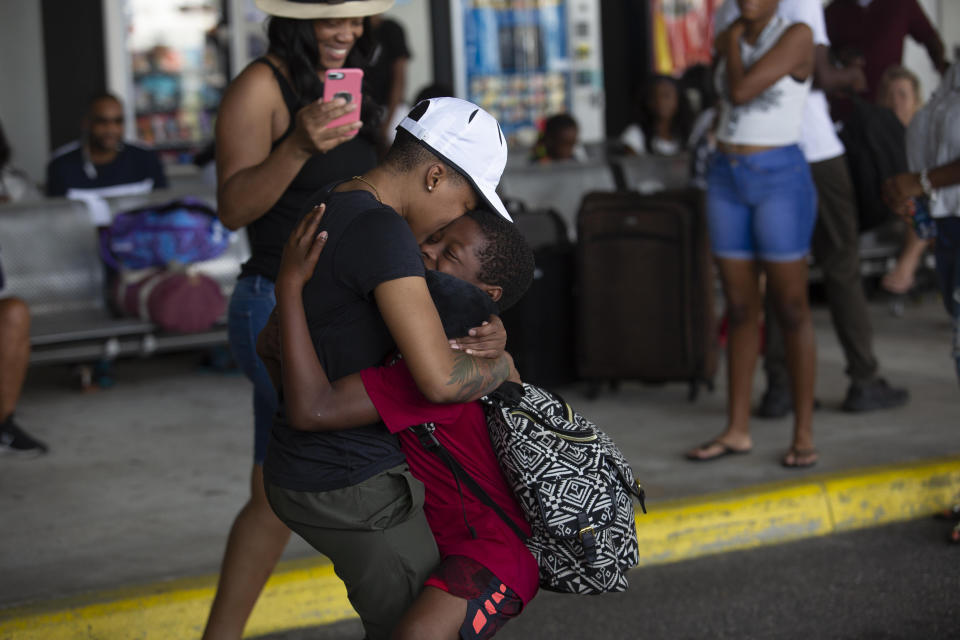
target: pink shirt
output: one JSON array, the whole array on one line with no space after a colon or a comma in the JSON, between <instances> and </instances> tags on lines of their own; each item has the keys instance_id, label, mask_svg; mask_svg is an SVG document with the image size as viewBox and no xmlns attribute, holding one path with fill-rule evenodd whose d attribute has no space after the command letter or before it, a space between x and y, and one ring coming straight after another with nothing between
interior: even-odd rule
<instances>
[{"instance_id":1,"label":"pink shirt","mask_svg":"<svg viewBox=\"0 0 960 640\"><path fill-rule=\"evenodd\" d=\"M442 558L453 555L465 556L483 565L514 591L526 605L538 590L538 567L533 555L501 518L465 488L461 496L451 471L435 454L426 450L408 427L431 421L437 425L436 437L451 454L498 505L528 534L530 529L512 491L504 478L491 443L483 410L478 402L442 405L430 403L418 389L405 363L401 360L393 366L362 370L361 374L367 393L388 429L399 436L411 473L426 485L425 514ZM464 521L464 509L467 519L478 537L473 539Z\"/></svg>"}]
</instances>

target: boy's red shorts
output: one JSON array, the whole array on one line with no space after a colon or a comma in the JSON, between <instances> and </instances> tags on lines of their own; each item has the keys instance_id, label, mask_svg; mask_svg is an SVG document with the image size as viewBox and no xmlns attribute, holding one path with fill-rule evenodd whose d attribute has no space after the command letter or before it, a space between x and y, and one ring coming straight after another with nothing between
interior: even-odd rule
<instances>
[{"instance_id":1,"label":"boy's red shorts","mask_svg":"<svg viewBox=\"0 0 960 640\"><path fill-rule=\"evenodd\" d=\"M460 637L464 640L485 640L492 637L512 618L518 615L523 607L523 603L513 590L503 583L488 569L474 560L463 556L447 556L425 582L425 586L431 586L467 600L467 613L460 630Z\"/></svg>"}]
</instances>

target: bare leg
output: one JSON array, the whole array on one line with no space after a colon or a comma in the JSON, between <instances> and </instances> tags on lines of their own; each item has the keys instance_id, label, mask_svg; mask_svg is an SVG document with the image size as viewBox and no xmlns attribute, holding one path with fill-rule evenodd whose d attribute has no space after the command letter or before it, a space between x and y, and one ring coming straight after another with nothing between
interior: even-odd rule
<instances>
[{"instance_id":1,"label":"bare leg","mask_svg":"<svg viewBox=\"0 0 960 640\"><path fill-rule=\"evenodd\" d=\"M812 430L816 360L815 339L808 299L808 270L806 259L790 262L768 262L764 264L770 286L768 292L773 298L773 307L782 328L785 342L788 370L790 374L794 403L794 431L791 450L784 462L789 466L805 466L816 460Z\"/></svg>"},{"instance_id":2,"label":"bare leg","mask_svg":"<svg viewBox=\"0 0 960 640\"><path fill-rule=\"evenodd\" d=\"M391 640L458 640L459 632L467 613L467 601L432 586L426 586L396 627Z\"/></svg>"},{"instance_id":3,"label":"bare leg","mask_svg":"<svg viewBox=\"0 0 960 640\"><path fill-rule=\"evenodd\" d=\"M17 297L0 300L0 423L15 411L21 393L29 361L30 349L29 339L30 325L29 307Z\"/></svg>"},{"instance_id":4,"label":"bare leg","mask_svg":"<svg viewBox=\"0 0 960 640\"><path fill-rule=\"evenodd\" d=\"M891 293L898 294L906 293L914 284L915 274L923 254L930 245L930 241L919 238L912 227L908 227L905 236L905 243L902 251L893 269L882 278L882 286Z\"/></svg>"},{"instance_id":5,"label":"bare leg","mask_svg":"<svg viewBox=\"0 0 960 640\"><path fill-rule=\"evenodd\" d=\"M276 517L267 500L264 489L262 465L255 464L251 476L251 498L236 517L228 537L216 594L203 636L204 640L240 639L246 623L264 585L272 572L290 537L290 530Z\"/></svg>"},{"instance_id":6,"label":"bare leg","mask_svg":"<svg viewBox=\"0 0 960 640\"><path fill-rule=\"evenodd\" d=\"M715 457L723 452L724 446L739 451L749 450L752 446L749 424L751 409L751 396L753 377L759 351L760 339L759 321L762 305L759 283L759 271L756 261L719 258L717 262L725 294L729 329L727 351L728 390L727 427L723 434L716 439L716 443L690 451L688 457L705 459Z\"/></svg>"}]
</instances>

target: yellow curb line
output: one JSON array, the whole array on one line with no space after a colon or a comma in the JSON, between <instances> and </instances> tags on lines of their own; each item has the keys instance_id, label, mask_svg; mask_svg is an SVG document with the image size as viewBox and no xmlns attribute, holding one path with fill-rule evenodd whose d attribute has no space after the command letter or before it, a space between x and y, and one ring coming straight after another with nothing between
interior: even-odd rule
<instances>
[{"instance_id":1,"label":"yellow curb line","mask_svg":"<svg viewBox=\"0 0 960 640\"><path fill-rule=\"evenodd\" d=\"M807 478L799 481L774 484L676 501L654 506L648 515L637 518L641 555L640 566L683 560L712 553L728 551L875 526L929 515L948 506L960 493L960 456L918 463L895 465Z\"/></svg>"},{"instance_id":2,"label":"yellow curb line","mask_svg":"<svg viewBox=\"0 0 960 640\"><path fill-rule=\"evenodd\" d=\"M641 566L682 560L712 553L736 550L884 524L928 515L949 505L960 491L960 456L943 459L827 475L650 505L650 514L637 516ZM0 610L0 640L55 640L68 639L151 640L155 638L199 638L215 591L216 576L177 580ZM331 623L355 617L344 588L327 560L320 558L282 563L268 582L247 626L246 637Z\"/></svg>"}]
</instances>

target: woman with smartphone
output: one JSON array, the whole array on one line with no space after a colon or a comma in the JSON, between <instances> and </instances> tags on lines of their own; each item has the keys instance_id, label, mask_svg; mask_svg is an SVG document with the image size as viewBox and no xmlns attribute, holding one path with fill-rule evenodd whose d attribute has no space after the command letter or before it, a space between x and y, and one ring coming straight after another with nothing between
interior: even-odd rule
<instances>
[{"instance_id":1,"label":"woman with smartphone","mask_svg":"<svg viewBox=\"0 0 960 640\"><path fill-rule=\"evenodd\" d=\"M778 0L738 0L741 17L717 37L715 48L720 59L717 78L722 98L717 133L718 149L710 161L707 178L707 211L711 243L723 284L729 321L727 426L721 435L687 453L690 460L704 461L751 451L752 443L749 427L752 381L760 344L761 270L766 276L767 288L785 336L794 403L795 419L792 443L780 461L789 468L809 467L817 461L812 432L813 391L815 372L815 344L807 294L807 261L816 215L816 193L809 168L798 145L803 111L810 88L814 63L812 30L804 23L791 23L777 14Z\"/></svg>"},{"instance_id":2,"label":"woman with smartphone","mask_svg":"<svg viewBox=\"0 0 960 640\"><path fill-rule=\"evenodd\" d=\"M256 339L275 304L274 285L284 244L297 223L307 197L325 185L365 173L376 165L376 109L363 108L363 122L357 116L362 104L356 92L349 99L323 100L326 70L362 67L364 54L370 48L364 36L365 17L387 11L394 0L352 0L348 2L293 0L256 0L257 7L269 14L267 55L252 62L230 83L219 108L215 135L219 217L229 229L247 228L252 257L243 266L229 306L229 343L239 367L254 384L254 456L250 498L235 519L228 538L217 591L203 638L240 638L250 612L291 535L289 529L274 515L264 495L262 466L271 425L278 399L265 369L255 352Z\"/></svg>"}]
</instances>

